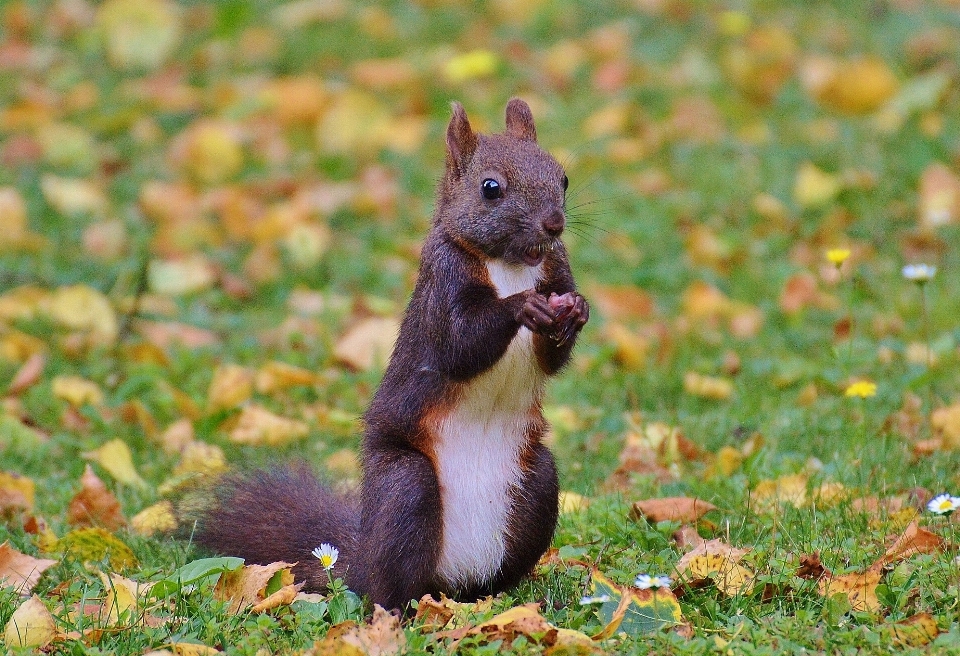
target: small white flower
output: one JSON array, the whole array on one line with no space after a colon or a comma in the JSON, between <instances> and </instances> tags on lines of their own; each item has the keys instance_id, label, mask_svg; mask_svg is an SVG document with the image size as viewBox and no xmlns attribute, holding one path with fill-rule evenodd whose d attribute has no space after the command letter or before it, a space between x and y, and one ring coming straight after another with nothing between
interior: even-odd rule
<instances>
[{"instance_id":1,"label":"small white flower","mask_svg":"<svg viewBox=\"0 0 960 656\"><path fill-rule=\"evenodd\" d=\"M908 280L919 283L925 283L932 279L935 275L937 270L936 266L924 264L913 264L904 266L902 270L902 275Z\"/></svg>"},{"instance_id":2,"label":"small white flower","mask_svg":"<svg viewBox=\"0 0 960 656\"><path fill-rule=\"evenodd\" d=\"M580 605L586 605L604 603L610 601L611 597L606 594L596 596L586 596L582 597L580 601Z\"/></svg>"},{"instance_id":3,"label":"small white flower","mask_svg":"<svg viewBox=\"0 0 960 656\"><path fill-rule=\"evenodd\" d=\"M640 589L650 589L669 588L672 583L672 579L668 576L662 575L656 576L652 576L645 574L639 574L634 582L634 586Z\"/></svg>"},{"instance_id":4,"label":"small white flower","mask_svg":"<svg viewBox=\"0 0 960 656\"><path fill-rule=\"evenodd\" d=\"M315 548L312 552L313 555L320 560L322 567L326 570L331 570L336 563L339 555L339 550L328 543L322 543L319 547Z\"/></svg>"},{"instance_id":5,"label":"small white flower","mask_svg":"<svg viewBox=\"0 0 960 656\"><path fill-rule=\"evenodd\" d=\"M944 515L951 513L960 507L960 498L945 493L937 496L928 502L927 509L935 514Z\"/></svg>"}]
</instances>

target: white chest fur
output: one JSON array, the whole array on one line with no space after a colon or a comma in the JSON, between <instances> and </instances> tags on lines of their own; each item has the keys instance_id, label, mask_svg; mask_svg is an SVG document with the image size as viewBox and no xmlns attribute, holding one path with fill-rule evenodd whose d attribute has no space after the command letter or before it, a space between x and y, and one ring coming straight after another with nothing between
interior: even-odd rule
<instances>
[{"instance_id":1,"label":"white chest fur","mask_svg":"<svg viewBox=\"0 0 960 656\"><path fill-rule=\"evenodd\" d=\"M476 377L465 386L456 404L437 427L438 437L436 457L443 509L443 544L439 568L441 574L452 587L463 588L491 578L500 569L505 553L511 492L520 482L519 456L527 438L531 407L541 394L544 376L536 362L530 331L522 326L507 351L491 369ZM513 266L493 261L487 264L488 273L501 298L533 287L540 278L540 267Z\"/></svg>"}]
</instances>

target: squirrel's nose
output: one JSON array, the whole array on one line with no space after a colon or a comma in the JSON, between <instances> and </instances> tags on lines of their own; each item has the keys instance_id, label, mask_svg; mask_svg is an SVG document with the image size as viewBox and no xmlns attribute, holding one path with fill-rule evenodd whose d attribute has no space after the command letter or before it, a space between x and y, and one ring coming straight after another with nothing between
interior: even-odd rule
<instances>
[{"instance_id":1,"label":"squirrel's nose","mask_svg":"<svg viewBox=\"0 0 960 656\"><path fill-rule=\"evenodd\" d=\"M542 223L544 231L551 237L558 237L562 232L565 225L565 218L563 213L559 210L550 214L544 219Z\"/></svg>"}]
</instances>

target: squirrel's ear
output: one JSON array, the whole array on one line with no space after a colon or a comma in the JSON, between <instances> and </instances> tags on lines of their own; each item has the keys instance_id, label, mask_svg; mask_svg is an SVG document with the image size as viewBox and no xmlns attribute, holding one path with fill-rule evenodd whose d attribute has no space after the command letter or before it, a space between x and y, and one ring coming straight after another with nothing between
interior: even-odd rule
<instances>
[{"instance_id":1,"label":"squirrel's ear","mask_svg":"<svg viewBox=\"0 0 960 656\"><path fill-rule=\"evenodd\" d=\"M461 103L454 101L452 105L452 116L446 132L447 160L448 168L460 175L476 149L478 144L478 138L471 127L465 111Z\"/></svg>"},{"instance_id":2,"label":"squirrel's ear","mask_svg":"<svg viewBox=\"0 0 960 656\"><path fill-rule=\"evenodd\" d=\"M536 142L537 138L535 125L531 110L527 103L518 98L512 98L506 106L506 131L507 135L519 139L532 141Z\"/></svg>"}]
</instances>

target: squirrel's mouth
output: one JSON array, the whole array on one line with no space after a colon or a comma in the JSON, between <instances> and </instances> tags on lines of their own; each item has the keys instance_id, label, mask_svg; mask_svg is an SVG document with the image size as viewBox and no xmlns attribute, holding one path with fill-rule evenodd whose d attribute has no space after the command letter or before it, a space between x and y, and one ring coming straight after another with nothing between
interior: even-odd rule
<instances>
[{"instance_id":1,"label":"squirrel's mouth","mask_svg":"<svg viewBox=\"0 0 960 656\"><path fill-rule=\"evenodd\" d=\"M524 263L529 266L537 266L543 261L546 249L545 245L542 242L529 247L523 250L521 256Z\"/></svg>"}]
</instances>

